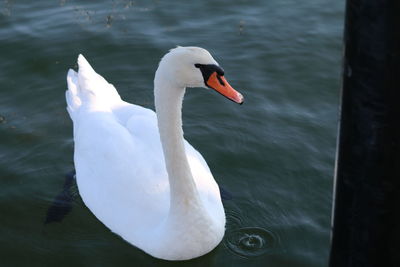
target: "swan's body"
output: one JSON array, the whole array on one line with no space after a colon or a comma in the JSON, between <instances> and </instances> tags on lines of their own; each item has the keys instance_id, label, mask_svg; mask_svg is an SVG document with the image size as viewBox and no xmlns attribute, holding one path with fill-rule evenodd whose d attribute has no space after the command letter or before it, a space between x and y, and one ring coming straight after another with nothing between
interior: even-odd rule
<instances>
[{"instance_id":1,"label":"swan's body","mask_svg":"<svg viewBox=\"0 0 400 267\"><path fill-rule=\"evenodd\" d=\"M182 68L187 60L202 64L217 64L205 50L198 48L184 48L180 47L172 50L161 61L154 80L156 113L148 109L122 101L115 88L93 70L83 56L78 57L79 72L69 71L67 76L68 88L66 95L68 111L73 121L75 149L74 156L78 188L84 202L97 218L114 232L130 243L155 257L170 260L184 260L200 256L210 251L219 244L223 237L225 228L225 216L218 187L203 157L183 138L181 110L185 87L200 86L200 82L204 82L200 71L194 67L188 75Z\"/></svg>"}]
</instances>

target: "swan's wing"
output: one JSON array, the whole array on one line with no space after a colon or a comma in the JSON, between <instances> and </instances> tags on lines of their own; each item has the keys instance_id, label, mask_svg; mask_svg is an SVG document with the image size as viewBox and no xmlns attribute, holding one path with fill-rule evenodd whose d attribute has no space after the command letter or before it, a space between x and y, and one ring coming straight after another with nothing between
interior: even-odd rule
<instances>
[{"instance_id":1,"label":"swan's wing","mask_svg":"<svg viewBox=\"0 0 400 267\"><path fill-rule=\"evenodd\" d=\"M221 198L219 188L205 160L201 154L190 144L185 140L185 149L191 171L199 193L203 203L214 218L219 218L220 215L225 213L220 209L223 209L221 202ZM221 221L223 221L225 217L220 217Z\"/></svg>"},{"instance_id":2,"label":"swan's wing","mask_svg":"<svg viewBox=\"0 0 400 267\"><path fill-rule=\"evenodd\" d=\"M149 226L156 221L151 215L166 216L158 212L169 211L164 205L169 205L168 182L159 146L153 144L154 149L148 149L153 146L147 144L149 140L154 140L148 136L158 134L154 112L138 106L129 104L121 100L115 88L93 70L83 56L78 57L79 72L69 71L67 75L68 89L66 93L68 111L74 123L74 137L75 147L74 158L78 188L84 202L95 215L111 229L116 229L115 224L126 224L132 227ZM137 127L127 127L128 122Z\"/></svg>"},{"instance_id":3,"label":"swan's wing","mask_svg":"<svg viewBox=\"0 0 400 267\"><path fill-rule=\"evenodd\" d=\"M79 55L78 60L79 72L77 73L70 69L68 72L67 78L68 90L66 91L67 109L72 119L74 120L75 115L83 104L93 109L107 111L111 111L114 115L119 123L126 126L127 123L132 116L145 115L153 116L154 111L135 105L131 104L122 100L116 89L112 84L107 82L102 76L95 72L83 55Z\"/></svg>"},{"instance_id":4,"label":"swan's wing","mask_svg":"<svg viewBox=\"0 0 400 267\"><path fill-rule=\"evenodd\" d=\"M159 153L152 150L150 145L146 144L146 140L131 134L129 130L116 121L112 113L97 112L88 114L80 118L74 135L75 145L74 159L77 176L77 184L82 198L91 211L105 224L111 229L127 229L138 228L138 234L143 227L149 227L156 222L158 217L166 216L169 203L169 189L167 176ZM127 228L121 225L130 225Z\"/></svg>"},{"instance_id":5,"label":"swan's wing","mask_svg":"<svg viewBox=\"0 0 400 267\"><path fill-rule=\"evenodd\" d=\"M149 120L154 120L152 121L156 123L156 117L155 112L150 109L142 107L137 105L131 104L122 100L119 102L114 104L111 108L112 111L115 116L119 122L120 123L126 127L131 127L130 130L134 130L135 129L128 125L130 120L134 120L139 117L143 117L148 119ZM139 126L137 129L141 128L139 124Z\"/></svg>"}]
</instances>

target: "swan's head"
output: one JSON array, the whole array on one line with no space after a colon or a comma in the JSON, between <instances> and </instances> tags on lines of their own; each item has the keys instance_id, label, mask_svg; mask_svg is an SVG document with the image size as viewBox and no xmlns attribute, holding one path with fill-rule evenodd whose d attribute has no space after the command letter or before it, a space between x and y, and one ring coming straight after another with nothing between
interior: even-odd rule
<instances>
[{"instance_id":1,"label":"swan's head","mask_svg":"<svg viewBox=\"0 0 400 267\"><path fill-rule=\"evenodd\" d=\"M224 71L207 50L197 47L178 47L170 50L162 59L158 69L156 75L162 75L164 81L168 80L172 83L181 88L192 87L199 87L210 88L215 90L229 99L237 103L242 104L243 102L243 96L231 87L224 77Z\"/></svg>"}]
</instances>

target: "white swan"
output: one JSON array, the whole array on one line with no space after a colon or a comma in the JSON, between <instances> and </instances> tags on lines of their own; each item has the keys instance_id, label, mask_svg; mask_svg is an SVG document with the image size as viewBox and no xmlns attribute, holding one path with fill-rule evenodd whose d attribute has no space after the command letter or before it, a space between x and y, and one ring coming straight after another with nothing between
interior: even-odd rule
<instances>
[{"instance_id":1,"label":"white swan","mask_svg":"<svg viewBox=\"0 0 400 267\"><path fill-rule=\"evenodd\" d=\"M68 88L66 92L67 109L73 122L75 147L74 158L78 188L84 202L97 218L111 230L136 247L157 258L169 260L185 260L197 257L207 253L217 246L223 237L225 228L225 216L218 187L203 157L183 137L181 114L182 102L186 87L211 87L237 103L243 103L243 97L228 84L219 65L206 50L196 47L176 47L163 57L155 74L154 87L156 113L149 109L127 103L121 99L114 86L96 73L81 54L78 58L79 72L69 70L67 78Z\"/></svg>"}]
</instances>

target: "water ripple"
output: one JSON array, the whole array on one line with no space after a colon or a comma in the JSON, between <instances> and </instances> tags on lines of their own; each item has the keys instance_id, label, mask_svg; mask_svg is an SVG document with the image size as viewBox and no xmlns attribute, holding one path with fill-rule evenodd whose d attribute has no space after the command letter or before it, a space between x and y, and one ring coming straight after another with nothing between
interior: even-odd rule
<instances>
[{"instance_id":1,"label":"water ripple","mask_svg":"<svg viewBox=\"0 0 400 267\"><path fill-rule=\"evenodd\" d=\"M225 244L232 252L236 254L247 258L260 256L266 253L271 252L276 248L279 241L278 236L272 232L262 228L256 227L244 227L228 232L225 240Z\"/></svg>"}]
</instances>

